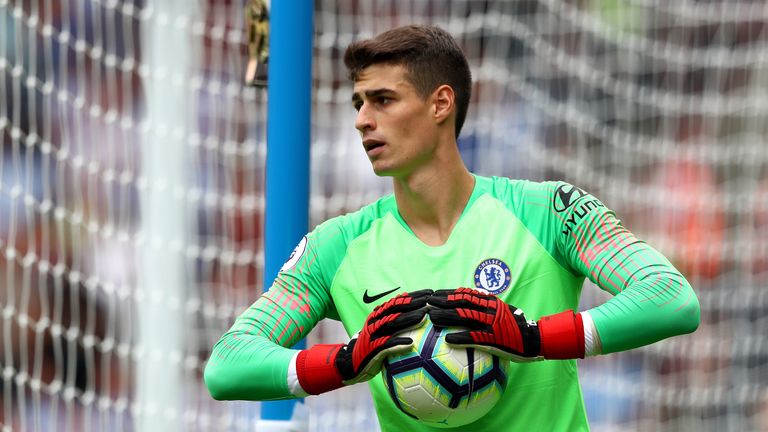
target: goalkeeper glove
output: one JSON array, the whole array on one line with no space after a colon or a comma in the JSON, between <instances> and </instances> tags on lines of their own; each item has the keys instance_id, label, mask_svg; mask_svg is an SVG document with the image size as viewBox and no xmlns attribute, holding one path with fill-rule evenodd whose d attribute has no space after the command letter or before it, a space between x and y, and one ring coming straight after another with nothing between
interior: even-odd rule
<instances>
[{"instance_id":1,"label":"goalkeeper glove","mask_svg":"<svg viewBox=\"0 0 768 432\"><path fill-rule=\"evenodd\" d=\"M455 290L437 290L428 300L428 304L437 308L428 311L432 323L438 326L450 326L463 327L468 330L447 334L445 340L450 344L478 347L504 358L520 362L544 359L571 359L584 357L584 333L581 315L570 310L558 314L542 317L538 322L526 320L522 310L505 303L495 296L477 290L466 288L459 288Z\"/></svg>"},{"instance_id":2,"label":"goalkeeper glove","mask_svg":"<svg viewBox=\"0 0 768 432\"><path fill-rule=\"evenodd\" d=\"M319 344L299 352L296 361L296 371L299 383L304 391L310 394L318 394L339 388L343 386L369 380L380 371L383 359L390 354L407 350L414 343L410 337L393 337L394 334L410 328L416 327L423 322L426 315L426 303L433 290L421 290L410 293L401 294L376 307L368 316L361 330L346 344Z\"/></svg>"}]
</instances>

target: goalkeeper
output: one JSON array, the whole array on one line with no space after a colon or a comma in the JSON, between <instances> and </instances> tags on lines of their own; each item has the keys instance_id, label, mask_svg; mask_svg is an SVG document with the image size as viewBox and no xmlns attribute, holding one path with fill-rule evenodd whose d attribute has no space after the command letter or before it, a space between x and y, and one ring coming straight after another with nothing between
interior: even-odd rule
<instances>
[{"instance_id":1,"label":"goalkeeper","mask_svg":"<svg viewBox=\"0 0 768 432\"><path fill-rule=\"evenodd\" d=\"M457 141L470 102L471 76L467 60L452 36L433 26L404 26L350 45L343 57L354 85L351 101L358 114L354 123L375 174L392 177L394 192L353 213L330 219L305 236L279 273L271 289L242 314L216 344L205 370L205 382L215 399L277 400L317 394L369 379L380 371L383 356L408 347L413 341L393 334L422 322L428 312L435 324L465 326L468 331L447 336L450 343L476 346L512 360L504 397L488 415L460 430L485 431L573 431L589 429L574 359L632 349L696 330L699 323L699 303L690 285L665 257L627 230L612 211L590 193L564 182L534 182L473 175L461 161ZM385 431L435 431L400 412L389 397L380 378L368 381L381 427ZM347 343L313 346L304 350L289 350L323 318L340 320L352 339ZM594 309L575 312L585 277L614 297Z\"/></svg>"}]
</instances>

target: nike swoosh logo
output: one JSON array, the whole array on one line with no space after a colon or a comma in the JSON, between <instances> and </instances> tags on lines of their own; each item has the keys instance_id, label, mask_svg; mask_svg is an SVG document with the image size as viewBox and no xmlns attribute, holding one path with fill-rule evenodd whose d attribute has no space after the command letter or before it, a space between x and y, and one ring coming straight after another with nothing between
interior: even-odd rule
<instances>
[{"instance_id":1,"label":"nike swoosh logo","mask_svg":"<svg viewBox=\"0 0 768 432\"><path fill-rule=\"evenodd\" d=\"M369 296L367 290L364 293L363 298L363 302L367 304L369 304L378 300L400 289L400 285L399 287L371 296Z\"/></svg>"}]
</instances>

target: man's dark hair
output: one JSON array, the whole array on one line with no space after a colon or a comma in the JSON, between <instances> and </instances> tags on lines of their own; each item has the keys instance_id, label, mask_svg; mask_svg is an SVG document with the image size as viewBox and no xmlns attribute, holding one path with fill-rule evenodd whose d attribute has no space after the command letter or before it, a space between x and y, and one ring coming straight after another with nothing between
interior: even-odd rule
<instances>
[{"instance_id":1,"label":"man's dark hair","mask_svg":"<svg viewBox=\"0 0 768 432\"><path fill-rule=\"evenodd\" d=\"M465 120L471 95L472 79L468 62L457 42L449 33L439 27L426 25L409 25L387 31L373 38L352 43L347 48L343 59L348 70L348 77L353 81L357 81L362 70L375 64L403 65L407 71L407 78L422 98L426 98L440 85L447 84L453 88L455 95L456 112L455 135L458 136Z\"/></svg>"}]
</instances>

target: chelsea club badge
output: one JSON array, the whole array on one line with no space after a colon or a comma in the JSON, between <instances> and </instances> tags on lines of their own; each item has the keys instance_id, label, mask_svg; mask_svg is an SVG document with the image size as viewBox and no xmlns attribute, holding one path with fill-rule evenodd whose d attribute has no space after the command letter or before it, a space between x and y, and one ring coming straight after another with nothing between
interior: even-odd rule
<instances>
[{"instance_id":1,"label":"chelsea club badge","mask_svg":"<svg viewBox=\"0 0 768 432\"><path fill-rule=\"evenodd\" d=\"M483 290L493 295L497 295L504 291L509 287L511 279L510 270L507 264L501 260L492 258L482 261L477 267L474 274L474 281L476 288Z\"/></svg>"}]
</instances>

